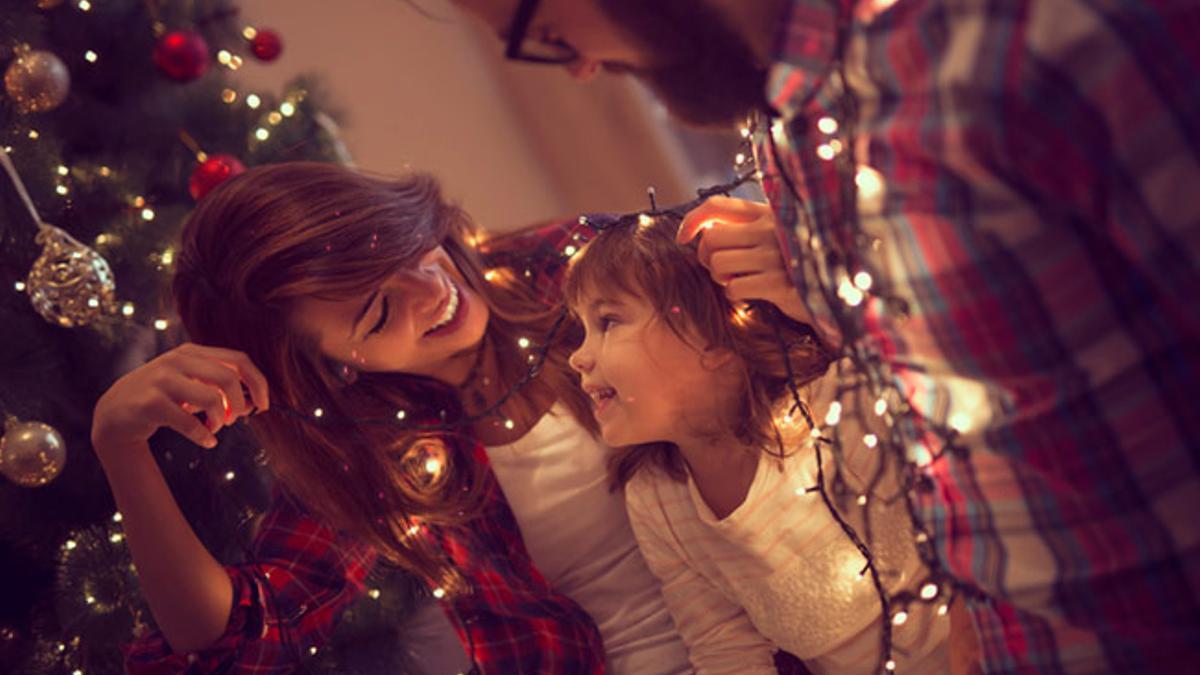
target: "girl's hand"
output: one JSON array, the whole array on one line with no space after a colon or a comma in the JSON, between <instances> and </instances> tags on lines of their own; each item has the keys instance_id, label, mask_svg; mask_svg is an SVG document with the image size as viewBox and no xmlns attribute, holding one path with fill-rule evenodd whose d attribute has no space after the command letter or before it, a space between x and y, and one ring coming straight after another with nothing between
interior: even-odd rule
<instances>
[{"instance_id":1,"label":"girl's hand","mask_svg":"<svg viewBox=\"0 0 1200 675\"><path fill-rule=\"evenodd\" d=\"M94 447L103 460L104 450L126 448L146 441L161 427L168 427L204 447L214 447L217 442L215 432L257 409L265 410L270 406L266 378L243 352L186 343L161 355L121 377L100 397L94 410L91 438ZM191 413L205 412L205 423ZM243 383L252 398L248 401L243 391Z\"/></svg>"},{"instance_id":2,"label":"girl's hand","mask_svg":"<svg viewBox=\"0 0 1200 675\"><path fill-rule=\"evenodd\" d=\"M715 195L685 215L676 237L676 242L684 244L701 234L698 252L699 261L709 270L713 280L725 287L727 297L734 303L757 299L770 302L791 319L804 323L813 323L786 268L777 233L776 219L768 204Z\"/></svg>"}]
</instances>

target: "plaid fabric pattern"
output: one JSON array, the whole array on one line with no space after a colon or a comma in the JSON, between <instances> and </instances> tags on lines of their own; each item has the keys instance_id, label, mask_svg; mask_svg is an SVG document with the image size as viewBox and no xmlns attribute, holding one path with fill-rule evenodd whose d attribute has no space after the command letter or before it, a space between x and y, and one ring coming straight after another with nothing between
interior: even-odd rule
<instances>
[{"instance_id":1,"label":"plaid fabric pattern","mask_svg":"<svg viewBox=\"0 0 1200 675\"><path fill-rule=\"evenodd\" d=\"M126 648L126 670L136 675L221 672L254 674L289 672L314 648L327 642L341 613L358 597L376 559L374 550L319 522L289 499L280 496L265 517L252 548L250 564L227 567L234 587L233 609L225 634L208 649L192 654L175 654L157 629L146 632ZM445 552L460 577L462 587L450 591L441 603L479 673L603 674L606 659L601 637L591 617L573 601L553 590L535 567L526 550L515 519L492 473L488 471L488 500L483 513L463 529L426 525L421 533ZM515 267L550 300L556 298L565 260L560 248L583 225L555 224L488 241L484 260ZM473 455L481 464L489 463L482 445L475 445Z\"/></svg>"},{"instance_id":2,"label":"plaid fabric pattern","mask_svg":"<svg viewBox=\"0 0 1200 675\"><path fill-rule=\"evenodd\" d=\"M990 673L1067 672L1180 672L1200 661L1200 479L1200 420L1195 403L1200 384L1200 270L1200 91L1200 3L1188 0L908 0L791 0L778 31L767 96L774 110L757 121L756 154L798 287L820 324L831 316L817 279L824 260L856 247L880 286L909 303L907 319L872 298L862 306L867 335L922 419L958 429L968 457L940 456L917 429L909 453L934 480L935 490L918 498L946 568L987 594L969 606L981 639L983 669ZM839 17L848 23L844 72L854 100L855 147L848 147L842 81L829 73ZM858 203L849 205L832 157L846 152L875 172L860 172ZM858 208L866 241L854 241L844 224L847 208Z\"/></svg>"}]
</instances>

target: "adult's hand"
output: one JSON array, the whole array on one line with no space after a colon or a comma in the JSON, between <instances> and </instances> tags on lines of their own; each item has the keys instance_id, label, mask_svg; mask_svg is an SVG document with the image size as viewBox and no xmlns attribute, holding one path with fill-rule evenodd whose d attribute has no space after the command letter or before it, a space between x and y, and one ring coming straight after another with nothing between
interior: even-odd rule
<instances>
[{"instance_id":1,"label":"adult's hand","mask_svg":"<svg viewBox=\"0 0 1200 675\"><path fill-rule=\"evenodd\" d=\"M812 319L791 279L781 251L774 214L768 204L714 195L684 217L676 236L677 243L686 243L699 236L698 258L716 282L724 287L727 297L733 302L763 300L771 303L791 319L804 323L812 323Z\"/></svg>"},{"instance_id":2,"label":"adult's hand","mask_svg":"<svg viewBox=\"0 0 1200 675\"><path fill-rule=\"evenodd\" d=\"M134 446L149 439L159 427L169 427L198 444L207 447L216 445L215 433L222 427L251 412L255 406L264 410L270 405L266 379L243 352L186 343L159 356L118 379L98 400L93 417L92 444L103 457L104 450ZM191 413L198 411L205 412L205 423ZM249 401L243 392L243 383L250 396Z\"/></svg>"}]
</instances>

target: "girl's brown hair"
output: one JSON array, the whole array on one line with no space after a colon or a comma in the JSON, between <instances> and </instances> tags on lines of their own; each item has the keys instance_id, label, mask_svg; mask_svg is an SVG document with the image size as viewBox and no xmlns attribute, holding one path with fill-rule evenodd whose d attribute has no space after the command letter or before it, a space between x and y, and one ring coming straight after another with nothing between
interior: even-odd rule
<instances>
[{"instance_id":1,"label":"girl's brown hair","mask_svg":"<svg viewBox=\"0 0 1200 675\"><path fill-rule=\"evenodd\" d=\"M788 381L788 364L795 387L802 387L826 372L831 362L828 351L822 347L809 326L791 321L771 307L735 308L699 261L693 247L679 246L674 240L680 219L663 215L644 224L616 227L603 231L572 260L564 290L568 305L577 307L584 298L604 294L621 293L648 299L657 317L687 343L699 342L706 347L730 350L738 356L737 365L741 372L734 435L740 442L770 453L782 443L773 419L780 406L790 404L791 392ZM622 486L643 466L654 466L677 480L686 480L686 465L674 444L661 442L619 448L609 464L613 488ZM787 346L787 364L781 342Z\"/></svg>"},{"instance_id":2,"label":"girl's brown hair","mask_svg":"<svg viewBox=\"0 0 1200 675\"><path fill-rule=\"evenodd\" d=\"M271 390L272 409L249 418L251 430L267 451L273 471L286 491L319 517L373 545L385 558L437 582L453 581L440 554L418 545L408 531L417 523L461 525L479 513L490 485L472 454L475 443L463 434L421 432L394 424L361 424L353 420L392 418L403 408L409 422L461 419L465 413L457 389L432 379L400 373L363 373L351 385L336 376L334 365L318 351L315 337L293 329L290 319L300 298L340 299L363 293L440 244L491 310L486 337L496 348L500 383L507 388L529 370L516 342L518 335L546 335L562 308L546 305L535 289L520 285L493 285L484 280L483 264L467 241L475 241L474 227L466 213L443 199L437 180L421 173L395 180L381 179L328 163L295 162L257 167L221 185L201 201L184 226L172 291L179 315L192 341L244 351L265 375ZM588 429L595 429L585 396L577 388L565 361L576 338L569 329L556 336L541 374L512 398L515 409L532 406L535 400L561 400ZM319 407L325 412L320 423L305 420L299 412ZM440 458L441 472L422 470L430 453Z\"/></svg>"}]
</instances>

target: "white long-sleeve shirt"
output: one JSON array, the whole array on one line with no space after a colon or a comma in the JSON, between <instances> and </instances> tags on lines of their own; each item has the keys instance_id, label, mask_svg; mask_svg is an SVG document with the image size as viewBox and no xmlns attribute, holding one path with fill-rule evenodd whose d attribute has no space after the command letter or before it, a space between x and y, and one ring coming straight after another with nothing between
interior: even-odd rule
<instances>
[{"instance_id":1,"label":"white long-sleeve shirt","mask_svg":"<svg viewBox=\"0 0 1200 675\"><path fill-rule=\"evenodd\" d=\"M716 518L691 480L680 482L651 467L643 467L626 486L627 506L634 531L650 569L662 580L664 595L698 673L774 674L773 653L779 648L800 657L813 673L872 673L879 663L881 607L870 577L859 576L866 562L835 521L817 493L805 491L816 484L816 456L811 444L782 460L762 455L745 501L725 519ZM916 555L911 528L901 504L887 505L881 500L868 500L873 538L868 542L882 570L885 587L892 591L920 584L923 568ZM935 605L913 604L906 622L892 630L897 673L925 674L948 673L946 642L950 617L937 615ZM863 508L852 499L842 515L862 534ZM870 465L869 448L847 450L847 468ZM830 402L814 404L814 412L823 418ZM825 451L826 474L831 473L831 454Z\"/></svg>"},{"instance_id":2,"label":"white long-sleeve shirt","mask_svg":"<svg viewBox=\"0 0 1200 675\"><path fill-rule=\"evenodd\" d=\"M558 403L529 432L512 444L486 447L490 463L518 523L525 544L536 567L555 588L580 604L594 618L604 642L609 672L619 675L670 675L689 672L687 652L664 601L658 579L648 570L630 527L622 491L610 491L606 466L610 450L578 424L565 407Z\"/></svg>"}]
</instances>

